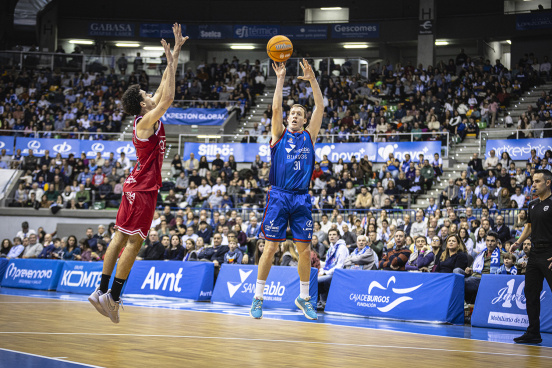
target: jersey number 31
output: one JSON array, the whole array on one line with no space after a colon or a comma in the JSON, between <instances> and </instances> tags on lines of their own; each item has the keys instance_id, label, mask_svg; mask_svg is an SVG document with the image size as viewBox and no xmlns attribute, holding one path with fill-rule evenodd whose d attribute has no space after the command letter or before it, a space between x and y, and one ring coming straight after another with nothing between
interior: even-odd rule
<instances>
[{"instance_id":1,"label":"jersey number 31","mask_svg":"<svg viewBox=\"0 0 552 368\"><path fill-rule=\"evenodd\" d=\"M294 170L300 170L300 161L294 161Z\"/></svg>"}]
</instances>

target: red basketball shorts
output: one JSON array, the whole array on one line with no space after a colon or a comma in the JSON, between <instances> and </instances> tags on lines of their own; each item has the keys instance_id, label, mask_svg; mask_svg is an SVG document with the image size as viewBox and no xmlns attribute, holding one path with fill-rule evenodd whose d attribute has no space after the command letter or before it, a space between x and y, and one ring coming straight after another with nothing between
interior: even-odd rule
<instances>
[{"instance_id":1,"label":"red basketball shorts","mask_svg":"<svg viewBox=\"0 0 552 368\"><path fill-rule=\"evenodd\" d=\"M121 204L116 217L116 226L118 230L125 234L132 235L138 234L145 239L150 229L157 201L158 190L153 190L151 191L127 192L123 192Z\"/></svg>"}]
</instances>

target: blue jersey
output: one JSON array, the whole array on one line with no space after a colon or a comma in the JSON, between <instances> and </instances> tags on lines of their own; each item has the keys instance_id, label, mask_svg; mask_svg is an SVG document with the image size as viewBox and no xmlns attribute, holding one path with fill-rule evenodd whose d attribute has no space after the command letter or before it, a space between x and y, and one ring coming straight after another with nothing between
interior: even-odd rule
<instances>
[{"instance_id":1,"label":"blue jersey","mask_svg":"<svg viewBox=\"0 0 552 368\"><path fill-rule=\"evenodd\" d=\"M277 187L288 190L308 190L314 167L314 148L310 134L306 131L290 132L287 128L278 141L271 146L271 164L269 178L270 184Z\"/></svg>"}]
</instances>

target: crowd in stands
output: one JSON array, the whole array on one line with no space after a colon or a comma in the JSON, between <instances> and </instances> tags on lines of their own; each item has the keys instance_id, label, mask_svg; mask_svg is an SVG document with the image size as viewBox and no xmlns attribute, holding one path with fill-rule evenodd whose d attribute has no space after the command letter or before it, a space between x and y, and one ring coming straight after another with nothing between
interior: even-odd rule
<instances>
[{"instance_id":1,"label":"crowd in stands","mask_svg":"<svg viewBox=\"0 0 552 368\"><path fill-rule=\"evenodd\" d=\"M396 133L412 133L414 140L440 140L447 143L446 132L457 141L463 141L467 134L479 134L480 127L490 126L495 128L499 123L499 113L506 110L524 91L550 78L550 63L546 56L541 64L533 55L525 55L510 71L498 59L493 66L490 61L482 58L472 59L461 50L456 59L450 59L446 64L443 60L434 66L392 64L388 62L384 65L377 63L371 71L369 80L364 80L358 75L353 75L351 60L339 66L330 59L329 73L326 58L318 66L317 77L324 96L324 116L318 142L361 142L410 140L410 134L403 136ZM296 102L313 108L312 91L308 83L290 76L284 84L283 95L284 115ZM261 137L263 129L270 133L270 108L259 126L248 133ZM289 63L288 75L296 75L295 63ZM505 121L512 126L513 122Z\"/></svg>"},{"instance_id":2,"label":"crowd in stands","mask_svg":"<svg viewBox=\"0 0 552 368\"><path fill-rule=\"evenodd\" d=\"M333 273L337 268L421 272L460 273L466 276L466 301L473 303L481 274L524 274L531 243L528 239L519 250L510 246L520 234L527 220L526 210L519 210L513 226L507 225L503 216L485 208L479 212L470 207L458 209L449 208L417 210L414 215L399 212L373 211L362 213L341 213L323 214L320 221L315 221L312 239L311 265L319 269L320 308L323 309ZM241 215L238 211L194 210L190 207L173 211L168 206L156 212L148 237L143 244L137 259L175 261L212 261L217 268L222 264L258 264L265 242L259 235L261 224L259 213L253 210ZM43 228L31 229L25 221L20 231L2 241L0 256L10 258L40 258L87 261L101 261L115 231L114 223L98 226L96 231L90 227L83 236L56 237L56 233L46 233ZM288 228L288 240L282 243L274 259L274 265L297 266L298 256Z\"/></svg>"},{"instance_id":3,"label":"crowd in stands","mask_svg":"<svg viewBox=\"0 0 552 368\"><path fill-rule=\"evenodd\" d=\"M88 140L107 140L117 138L103 133L120 133L122 121L125 117L120 100L128 85L139 84L143 90L149 91L150 83L140 53L133 60L133 71L127 74L128 62L124 54L117 61L118 75L113 68L109 70L89 68L86 73L64 71L62 60L55 63L56 69L36 69L33 63L25 63L23 68L0 66L0 135L12 135L15 133L1 130L16 130L15 135L24 137L61 138L78 138ZM214 58L212 64L200 63L195 72L190 68L182 75L178 72L175 96L175 106L182 106L182 100L215 100L221 103L205 102L204 107L230 107L228 101L234 101L244 115L254 103L256 95L262 93L264 86L264 77L260 71L260 63L258 59L253 66L247 59L242 64L235 56L230 62L226 59L218 64Z\"/></svg>"},{"instance_id":4,"label":"crowd in stands","mask_svg":"<svg viewBox=\"0 0 552 368\"><path fill-rule=\"evenodd\" d=\"M476 153L459 178L451 178L447 187L423 209L412 212L387 212L395 208L408 206L409 200L430 189L442 174L442 161L438 152L428 157L405 157L400 161L390 154L388 161L377 170L366 157L352 159L350 163L332 162L326 157L316 163L310 190L315 218L311 264L319 270L320 309L324 306L334 270L341 268L427 272L460 273L466 276L466 302L473 302L482 274L524 274L531 243L528 239L520 250L509 247L520 234L528 218L524 209L531 198L531 175L537 168L551 169L552 151L547 151L543 158L534 153L524 166L512 161L506 152L499 159L494 151L482 161ZM497 112L526 88L550 76L526 60L510 71L499 63L476 62L461 53L455 60L428 69L387 65L374 68L372 80L362 83L342 66L340 77L331 77L323 70L320 80L327 104L319 141L327 140L327 134L340 132L339 142L370 141L374 132L381 133L380 139L393 140L397 132L447 132L463 137L479 119L493 126L498 125ZM239 170L232 156L226 162L218 155L211 163L204 157L183 160L177 154L171 163L172 181L164 183L150 232L139 254L140 260L211 261L217 266L223 263L257 264L264 247L264 240L258 237L270 166L258 156L248 169ZM12 205L21 207L50 208L55 214L60 208L87 209L100 201L117 208L124 181L133 166L124 156L92 159L55 156L35 157L31 150L29 156L22 157L20 152L10 158L1 152L0 165L16 160L25 172ZM114 231L114 224L98 227L97 232L90 228L80 240L75 236L59 238L40 229L33 233L26 224L16 236L2 241L0 255L10 258L51 258L88 261L101 261ZM238 63L212 63L182 77L183 98L204 98L217 89L228 92L227 83L234 83L233 98L243 93L245 110L262 83L255 74L259 66L244 67ZM284 106L297 102L312 105L308 87L291 78L285 86ZM20 96L2 87L2 122L8 108L23 111L34 106L31 100L16 103ZM274 264L296 266L299 257L291 241L285 241L275 257ZM537 124L550 124L551 101L549 92L540 97L534 112ZM271 111L269 106L263 119L251 135L268 143ZM5 86L15 89L25 72L14 78L3 78ZM391 100L399 106L392 116L383 107L383 99ZM516 216L513 226L504 219L503 209L510 209ZM7 103L6 98L15 94L16 100ZM95 90L102 90L107 78ZM460 105L469 108L461 114ZM57 108L67 105L64 99Z\"/></svg>"},{"instance_id":5,"label":"crowd in stands","mask_svg":"<svg viewBox=\"0 0 552 368\"><path fill-rule=\"evenodd\" d=\"M61 208L78 209L85 209L92 208L95 203L115 208L119 206L123 188L123 183L133 167L123 151L117 159L112 152L108 158L103 158L99 152L95 159L87 159L84 152L79 159L70 154L68 158L62 158L59 153L53 158L47 149L44 156L36 157L31 149L27 156L21 156L19 150L13 157L7 156L4 149L0 153L0 168L17 167L24 171L13 198L9 205L13 207L44 208L50 208L55 215Z\"/></svg>"},{"instance_id":6,"label":"crowd in stands","mask_svg":"<svg viewBox=\"0 0 552 368\"><path fill-rule=\"evenodd\" d=\"M129 84L139 83L135 73L126 78L113 72L103 73L62 72L58 69L52 70L48 69L40 70L29 68L19 70L0 67L0 130L16 130L15 135L24 137L63 138L77 138L93 140L108 140L115 136L103 134L120 132L124 114L119 100ZM14 135L14 132L0 132L3 135Z\"/></svg>"},{"instance_id":7,"label":"crowd in stands","mask_svg":"<svg viewBox=\"0 0 552 368\"><path fill-rule=\"evenodd\" d=\"M549 77L547 58L540 64L530 55L523 59L510 71L497 61L494 66L482 60L473 61L462 52L455 59L429 68L385 64L376 64L371 73L371 80L363 81L352 73L349 60L340 66L325 58L319 65L319 81L327 103L319 143L333 139L338 142L372 141L375 133L380 133L377 140L399 140L398 132L415 133L415 139L447 139L436 134L445 131L462 139L469 133L478 134L479 128L477 121L488 121L492 127L497 121L489 106L509 106L500 93L504 90L515 98L514 86L519 84L518 92ZM86 131L91 134L82 138L101 139L98 133L119 130L122 114L119 110L119 99L128 84L137 82L148 88L147 78L137 78L143 72L139 62L128 76L124 56L117 61L120 74L108 73L74 74L28 69L3 71L0 88L0 120L8 128L23 124L21 135L34 136L26 124L40 130L57 130L56 123L70 136L75 132ZM312 180L313 207L316 211L363 208L389 209L408 206L440 180L443 165L439 152L427 157L405 157L401 162L392 156L381 168L375 169L367 157L352 159L350 163L328 161L326 156L318 162ZM21 162L25 171L23 186L17 192L13 206L44 207L89 208L98 200L109 207L116 207L121 194L122 182L132 167L128 160L116 158L89 160L82 157L23 157L19 150L11 157L1 154L0 167L17 167ZM256 159L250 170L238 171L233 160L225 162L218 158L209 164L205 158L192 158L184 162L176 155L171 165L175 184L167 183L158 202L175 207L198 206L211 209L243 207L262 208L270 164ZM238 100L240 108L245 112L265 86L258 59L253 66L247 59L243 64L235 57L231 61L200 63L194 73L190 68L178 78L177 99ZM519 130L551 126L550 113L552 106L550 92L546 93L518 121ZM297 102L312 106L312 91L303 81L290 77L284 87L284 110ZM256 122L243 141L269 143L271 108L270 104L260 122ZM489 189L493 204L505 209L505 195ZM501 179L501 187L510 189L509 199L515 187ZM500 167L487 182L504 176ZM465 195L461 177L458 185L460 197ZM385 107L392 103L398 108L392 113ZM526 168L514 168L519 179L522 173ZM451 195L454 204L455 193L443 193L442 198ZM424 130L436 133L428 136L420 135ZM473 170L468 168L467 179L472 178ZM480 209L477 199L470 204ZM509 163L505 169L513 177ZM504 123L513 124L508 115ZM528 131L525 136L533 136L535 131ZM486 167L476 172L479 178ZM541 136L552 134L543 129ZM295 69L295 63L289 63L288 68ZM288 70L290 75L296 74L296 70ZM487 205L488 196L481 200ZM468 198L475 198L468 190ZM328 137L335 132L336 138Z\"/></svg>"}]
</instances>

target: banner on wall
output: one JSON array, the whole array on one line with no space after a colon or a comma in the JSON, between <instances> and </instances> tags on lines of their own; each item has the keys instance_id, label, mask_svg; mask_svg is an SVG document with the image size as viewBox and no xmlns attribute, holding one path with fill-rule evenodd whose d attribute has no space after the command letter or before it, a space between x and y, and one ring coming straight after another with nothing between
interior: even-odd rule
<instances>
[{"instance_id":1,"label":"banner on wall","mask_svg":"<svg viewBox=\"0 0 552 368\"><path fill-rule=\"evenodd\" d=\"M78 157L80 156L80 140L74 139L49 139L27 138L17 137L15 148L21 150L23 156L28 156L29 150L33 150L33 155L39 157L45 156L45 150L49 150L50 156L55 157L59 152L63 158L67 158L71 153Z\"/></svg>"},{"instance_id":2,"label":"banner on wall","mask_svg":"<svg viewBox=\"0 0 552 368\"><path fill-rule=\"evenodd\" d=\"M257 266L253 265L231 265L223 264L219 273L212 297L212 302L230 303L235 305L250 306L254 297L257 275ZM263 305L268 308L296 309L295 300L299 294L300 281L296 268L281 266L273 266L266 282L264 292L264 301ZM315 306L317 302L318 287L317 278L318 269L311 268L309 294Z\"/></svg>"},{"instance_id":3,"label":"banner on wall","mask_svg":"<svg viewBox=\"0 0 552 368\"><path fill-rule=\"evenodd\" d=\"M482 275L472 316L471 321L472 326L521 330L526 330L528 324L528 320L526 308L526 300L524 292L525 282L525 276L495 275ZM545 280L541 298L541 307L540 320L542 332L552 333L552 295L550 287Z\"/></svg>"},{"instance_id":4,"label":"banner on wall","mask_svg":"<svg viewBox=\"0 0 552 368\"><path fill-rule=\"evenodd\" d=\"M190 158L190 153L194 153L196 157L206 156L208 162L215 159L217 154L220 154L220 158L225 161L227 161L229 156L233 155L236 162L253 162L255 159L255 155L260 155L262 161L266 162L270 162L270 148L268 144L248 143L250 144L234 143L226 143L222 144L214 143L190 143L186 142L184 145L183 159L184 161Z\"/></svg>"},{"instance_id":5,"label":"banner on wall","mask_svg":"<svg viewBox=\"0 0 552 368\"><path fill-rule=\"evenodd\" d=\"M0 285L1 283L3 278L7 267L9 262L7 259L3 258L1 258L0 261Z\"/></svg>"},{"instance_id":6,"label":"banner on wall","mask_svg":"<svg viewBox=\"0 0 552 368\"><path fill-rule=\"evenodd\" d=\"M23 288L41 290L55 290L60 277L64 262L55 260L20 259L11 259L6 269L1 285L3 287Z\"/></svg>"},{"instance_id":7,"label":"banner on wall","mask_svg":"<svg viewBox=\"0 0 552 368\"><path fill-rule=\"evenodd\" d=\"M337 24L332 24L332 38L340 39L345 38L379 38L379 23L362 23L358 24L342 23Z\"/></svg>"},{"instance_id":8,"label":"banner on wall","mask_svg":"<svg viewBox=\"0 0 552 368\"><path fill-rule=\"evenodd\" d=\"M377 157L375 162L386 162L389 158L389 154L392 153L399 161L403 161L406 154L409 154L412 160L417 160L420 154L424 154L424 159L427 158L431 161L435 153L441 154L441 141L422 141L420 142L401 142L395 143L391 142L387 143L381 142L377 144Z\"/></svg>"},{"instance_id":9,"label":"banner on wall","mask_svg":"<svg viewBox=\"0 0 552 368\"><path fill-rule=\"evenodd\" d=\"M269 39L273 37L280 34L280 25L234 25L234 38L239 39Z\"/></svg>"},{"instance_id":10,"label":"banner on wall","mask_svg":"<svg viewBox=\"0 0 552 368\"><path fill-rule=\"evenodd\" d=\"M542 138L538 139L515 139L488 140L486 146L486 157L490 157L490 151L495 150L496 156L501 157L503 152L508 152L512 160L528 160L531 156L531 150L535 148L537 156L542 158L547 150L552 150L552 138Z\"/></svg>"},{"instance_id":11,"label":"banner on wall","mask_svg":"<svg viewBox=\"0 0 552 368\"><path fill-rule=\"evenodd\" d=\"M126 285L125 294L156 295L196 300L210 300L213 293L214 273L214 264L210 262L184 262L140 261L135 263L132 269L132 277L127 280Z\"/></svg>"},{"instance_id":12,"label":"banner on wall","mask_svg":"<svg viewBox=\"0 0 552 368\"><path fill-rule=\"evenodd\" d=\"M10 156L14 154L14 142L15 137L13 136L0 136L0 153L4 148L6 151L6 155L10 155Z\"/></svg>"},{"instance_id":13,"label":"banner on wall","mask_svg":"<svg viewBox=\"0 0 552 368\"><path fill-rule=\"evenodd\" d=\"M406 320L447 322L455 324L464 324L464 276L455 274L416 273L351 270L337 269L334 274L328 296L325 312L329 312Z\"/></svg>"},{"instance_id":14,"label":"banner on wall","mask_svg":"<svg viewBox=\"0 0 552 368\"><path fill-rule=\"evenodd\" d=\"M358 161L366 155L371 162L386 162L389 158L389 154L393 153L401 162L406 154L410 154L412 159L418 159L419 154L424 154L424 158L432 158L434 154L441 152L441 142L437 141L423 142L378 143L320 143L315 145L315 160L320 162L326 154L331 162L337 162L340 158L345 162L350 162L354 155ZM253 162L257 154L263 162L270 162L270 148L268 144L250 143L184 143L183 159L188 160L191 152L197 157L206 156L208 161L215 159L218 153L225 162L231 154L234 156L236 162Z\"/></svg>"},{"instance_id":15,"label":"banner on wall","mask_svg":"<svg viewBox=\"0 0 552 368\"><path fill-rule=\"evenodd\" d=\"M281 26L281 34L293 40L308 40L327 39L328 28L327 25L303 25L299 26Z\"/></svg>"},{"instance_id":16,"label":"banner on wall","mask_svg":"<svg viewBox=\"0 0 552 368\"><path fill-rule=\"evenodd\" d=\"M114 153L115 158L118 159L121 153L125 153L125 155L129 160L133 161L137 160L136 153L136 149L131 141L97 141L82 140L80 143L80 152L84 152L88 159L95 158L97 153L100 152L102 157L106 159L110 157L110 153Z\"/></svg>"},{"instance_id":17,"label":"banner on wall","mask_svg":"<svg viewBox=\"0 0 552 368\"><path fill-rule=\"evenodd\" d=\"M88 25L88 36L101 36L124 37L135 37L135 27L133 23L119 22L90 22Z\"/></svg>"},{"instance_id":18,"label":"banner on wall","mask_svg":"<svg viewBox=\"0 0 552 368\"><path fill-rule=\"evenodd\" d=\"M228 110L224 109L186 108L188 109L176 108L169 108L162 118L163 124L184 125L222 125L226 120L228 116Z\"/></svg>"},{"instance_id":19,"label":"banner on wall","mask_svg":"<svg viewBox=\"0 0 552 368\"><path fill-rule=\"evenodd\" d=\"M62 270L58 285L57 286L56 291L84 294L91 294L100 285L103 266L103 262L65 261ZM116 266L109 281L111 285L116 273ZM126 287L126 282L122 289L124 291Z\"/></svg>"},{"instance_id":20,"label":"banner on wall","mask_svg":"<svg viewBox=\"0 0 552 368\"><path fill-rule=\"evenodd\" d=\"M229 39L233 38L233 29L232 25L220 25L215 24L211 25L191 25L187 27L187 34L193 39Z\"/></svg>"},{"instance_id":21,"label":"banner on wall","mask_svg":"<svg viewBox=\"0 0 552 368\"><path fill-rule=\"evenodd\" d=\"M526 30L547 29L552 28L552 12L548 11L549 12L539 12L524 14L516 14L516 30Z\"/></svg>"},{"instance_id":22,"label":"banner on wall","mask_svg":"<svg viewBox=\"0 0 552 368\"><path fill-rule=\"evenodd\" d=\"M140 23L140 37L145 37L156 38L160 39L163 38L167 39L168 38L174 38L174 36L172 28L172 24L168 23ZM186 35L186 25L181 25L183 35Z\"/></svg>"}]
</instances>

